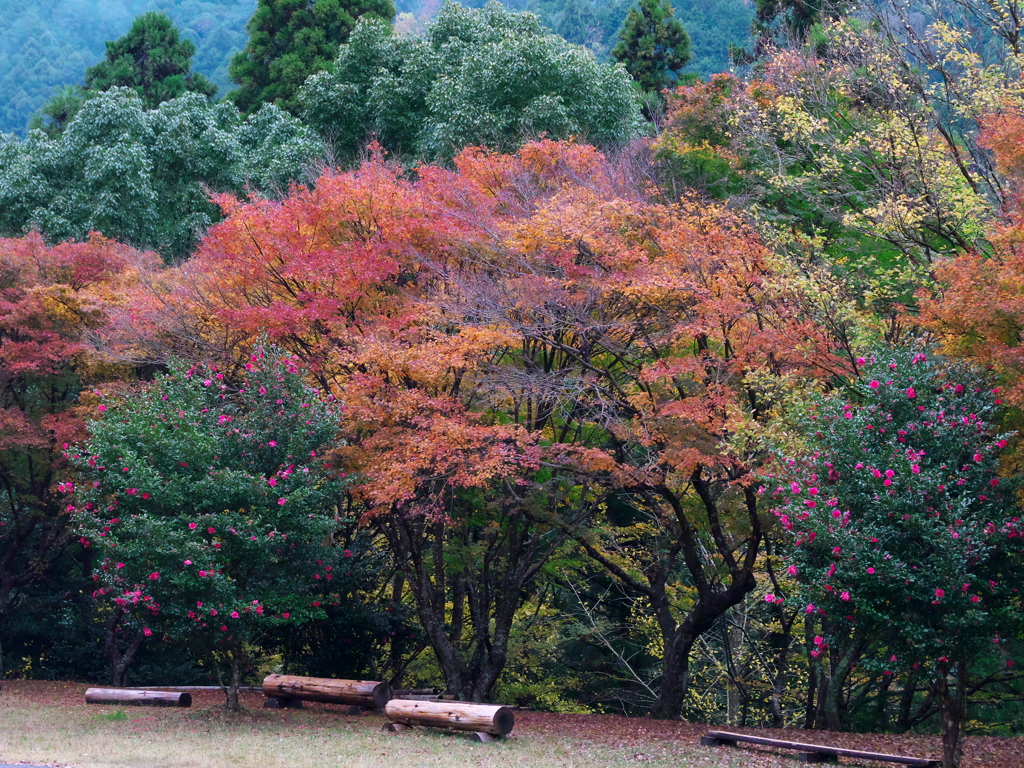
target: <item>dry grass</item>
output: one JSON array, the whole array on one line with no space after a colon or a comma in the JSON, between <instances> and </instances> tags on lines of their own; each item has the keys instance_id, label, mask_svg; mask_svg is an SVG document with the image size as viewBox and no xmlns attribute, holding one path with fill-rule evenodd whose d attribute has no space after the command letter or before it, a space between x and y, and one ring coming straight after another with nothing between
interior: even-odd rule
<instances>
[{"instance_id":1,"label":"dry grass","mask_svg":"<svg viewBox=\"0 0 1024 768\"><path fill-rule=\"evenodd\" d=\"M348 716L345 708L314 704L303 710L263 710L261 694L243 694L244 713L230 716L222 710L223 696L217 692L194 692L192 709L170 709L84 705L85 684L20 681L5 683L0 700L0 763L27 763L94 768L424 768L623 768L640 764L676 768L792 768L796 763L792 752L776 753L756 748L703 748L697 742L709 727L698 724L625 718L607 715L561 715L519 712L513 734L501 742L482 744L463 734L421 730L393 735L380 731L385 719L378 715ZM937 736L889 735L738 729L766 736L906 755L934 755L940 752ZM1024 768L1024 739L971 736L966 745L964 768ZM840 765L873 765L843 758Z\"/></svg>"},{"instance_id":2,"label":"dry grass","mask_svg":"<svg viewBox=\"0 0 1024 768\"><path fill-rule=\"evenodd\" d=\"M40 696L40 683L7 683L0 701L0 762L124 768L329 768L337 765L346 768L411 768L479 766L489 768L581 768L634 766L640 763L655 766L710 766L723 767L791 765L772 756L741 756L693 747L693 740L679 741L654 738L639 745L634 739L603 742L568 726L559 733L546 726L533 733L519 721L514 733L505 741L482 744L460 734L420 730L394 735L382 733L383 718L375 715L347 716L344 709L318 705L304 710L261 710L262 696L245 696L246 711L238 716L225 714L218 703L219 694L196 694L192 709L85 706L84 686L60 684L60 696Z\"/></svg>"}]
</instances>

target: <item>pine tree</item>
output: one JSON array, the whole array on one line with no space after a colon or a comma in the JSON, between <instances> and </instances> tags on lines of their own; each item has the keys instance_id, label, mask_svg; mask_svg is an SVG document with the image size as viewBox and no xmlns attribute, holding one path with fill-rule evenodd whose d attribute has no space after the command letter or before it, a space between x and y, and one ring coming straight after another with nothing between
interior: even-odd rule
<instances>
[{"instance_id":1,"label":"pine tree","mask_svg":"<svg viewBox=\"0 0 1024 768\"><path fill-rule=\"evenodd\" d=\"M683 26L674 16L674 10L669 0L640 0L639 5L630 9L618 35L620 42L612 49L611 56L616 60L623 63L630 74L647 93L658 93L675 82L679 72L690 60L690 38Z\"/></svg>"},{"instance_id":2,"label":"pine tree","mask_svg":"<svg viewBox=\"0 0 1024 768\"><path fill-rule=\"evenodd\" d=\"M216 94L218 88L203 75L191 71L191 60L197 48L190 40L181 38L180 32L167 15L160 12L148 12L136 18L128 33L115 41L107 42L105 59L86 71L86 90L105 91L116 86L130 87L136 91L147 108L155 108L161 103L180 96L186 92L196 92L211 98Z\"/></svg>"},{"instance_id":3,"label":"pine tree","mask_svg":"<svg viewBox=\"0 0 1024 768\"><path fill-rule=\"evenodd\" d=\"M246 27L249 37L247 47L232 59L229 71L232 80L241 86L227 95L246 115L256 112L264 103L272 103L295 114L301 109L296 96L299 89L310 75L326 69L337 55L339 44L346 42L358 19L365 15L390 22L396 11L392 0L259 0L257 8Z\"/></svg>"}]
</instances>

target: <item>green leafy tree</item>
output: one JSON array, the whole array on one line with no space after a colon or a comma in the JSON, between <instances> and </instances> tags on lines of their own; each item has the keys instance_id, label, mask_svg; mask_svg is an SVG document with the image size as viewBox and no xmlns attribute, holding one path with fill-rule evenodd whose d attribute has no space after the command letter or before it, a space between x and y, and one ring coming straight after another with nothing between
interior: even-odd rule
<instances>
[{"instance_id":1,"label":"green leafy tree","mask_svg":"<svg viewBox=\"0 0 1024 768\"><path fill-rule=\"evenodd\" d=\"M178 97L187 92L195 92L212 99L218 88L202 74L191 71L191 61L197 49L190 40L180 38L180 32L167 15L159 12L148 12L138 17L127 34L118 39L107 43L105 60L86 70L86 89L104 91L116 86L132 88L137 92L147 108L155 108L161 103Z\"/></svg>"},{"instance_id":2,"label":"green leafy tree","mask_svg":"<svg viewBox=\"0 0 1024 768\"><path fill-rule=\"evenodd\" d=\"M83 538L96 550L96 597L103 597L136 638L136 647L151 635L190 645L199 655L226 663L231 669L227 708L237 711L240 676L249 662L249 649L274 627L297 627L326 616L325 605L341 601L342 564L353 554L329 544L339 524L337 502L345 483L321 456L337 433L340 408L306 387L294 362L275 349L257 351L236 378L214 368L172 364L170 373L129 396L101 400L87 441L72 450L71 460L79 479L61 486L71 496Z\"/></svg>"},{"instance_id":3,"label":"green leafy tree","mask_svg":"<svg viewBox=\"0 0 1024 768\"><path fill-rule=\"evenodd\" d=\"M683 26L674 16L674 10L669 0L640 0L638 6L631 8L618 34L619 42L611 51L612 58L624 64L627 70L645 92L658 93L675 83L680 72L690 59L690 38Z\"/></svg>"},{"instance_id":4,"label":"green leafy tree","mask_svg":"<svg viewBox=\"0 0 1024 768\"><path fill-rule=\"evenodd\" d=\"M389 22L396 12L391 0L260 0L258 6L247 25L249 40L245 49L233 58L229 70L231 78L240 86L228 95L245 115L256 112L264 104L273 104L296 114L299 108L296 94L308 77L327 68L337 54L338 45L346 41L360 17L365 16Z\"/></svg>"},{"instance_id":5,"label":"green leafy tree","mask_svg":"<svg viewBox=\"0 0 1024 768\"><path fill-rule=\"evenodd\" d=\"M51 136L35 130L23 141L9 135L0 135L0 234L14 236L33 226L53 240L82 240L93 230L141 248L158 250L169 260L185 258L203 232L220 218L219 209L209 201L209 193L283 188L291 181L305 179L305 169L325 152L314 133L285 112L269 105L244 122L231 103L212 104L200 93L187 93L147 111L136 91L117 86L88 98L63 132Z\"/></svg>"},{"instance_id":6,"label":"green leafy tree","mask_svg":"<svg viewBox=\"0 0 1024 768\"><path fill-rule=\"evenodd\" d=\"M932 355L895 348L861 361L861 377L847 390L821 397L805 415L799 429L808 439L807 454L793 462L792 476L773 491L779 503L776 512L793 545L788 570L803 586L806 613L820 617L824 629L811 656L823 654L831 640L859 632L885 643L886 655L865 662L890 675L913 669L926 676L939 706L946 768L959 766L971 668L1002 654L1000 641L1019 629L1024 605L1018 586L1024 583L1023 528L1011 481L999 475L999 460L1007 438L994 430L998 397L974 369Z\"/></svg>"},{"instance_id":7,"label":"green leafy tree","mask_svg":"<svg viewBox=\"0 0 1024 768\"><path fill-rule=\"evenodd\" d=\"M588 49L572 45L545 29L533 14L510 12L494 1L481 9L469 9L452 2L445 5L429 28L426 40L395 35L387 25L377 20L361 19L348 44L342 46L332 70L312 77L300 93L306 122L347 152L356 152L372 133L388 149L418 159L447 159L469 144L510 150L543 133L550 138L579 137L595 144L622 144L640 133L639 103L624 68L599 63Z\"/></svg>"}]
</instances>

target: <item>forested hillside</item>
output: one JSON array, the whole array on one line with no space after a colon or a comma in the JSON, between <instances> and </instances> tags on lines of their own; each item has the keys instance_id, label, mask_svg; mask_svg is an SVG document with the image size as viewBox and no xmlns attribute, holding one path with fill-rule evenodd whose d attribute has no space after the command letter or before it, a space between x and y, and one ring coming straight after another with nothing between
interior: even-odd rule
<instances>
[{"instance_id":1,"label":"forested hillside","mask_svg":"<svg viewBox=\"0 0 1024 768\"><path fill-rule=\"evenodd\" d=\"M103 56L105 42L127 33L135 17L149 10L164 11L197 47L193 68L220 86L222 95L230 86L228 67L232 55L246 45L245 25L256 6L256 0L29 0L0 4L0 132L23 133L30 118L60 85L81 85L86 68L97 63ZM748 37L752 10L744 0L685 0L676 4L676 12L693 40L693 57L688 70L704 76L727 69L729 44L743 45ZM529 10L537 14L545 25L573 42L590 46L603 60L615 42L615 36L634 0L530 0L526 3L509 0L504 5L513 10ZM400 31L422 32L441 6L439 0L406 0L397 4ZM467 5L483 6L485 0L475 0Z\"/></svg>"},{"instance_id":2,"label":"forested hillside","mask_svg":"<svg viewBox=\"0 0 1024 768\"><path fill-rule=\"evenodd\" d=\"M85 74L87 86L48 103L40 130L0 136L0 674L159 685L225 680L228 710L239 708L238 687L268 671L368 679L543 710L609 712L745 726L942 734L944 768L960 768L967 737L1020 733L1024 706L1024 134L1024 27L1017 0L886 0L851 12L789 0L759 3L741 68L704 78L686 77L701 25L682 26L668 0L643 0L629 11L614 49L580 0L534 15L497 4L394 7L391 0L259 0L231 69L239 87L218 101L172 21L160 13L142 15Z\"/></svg>"},{"instance_id":3,"label":"forested hillside","mask_svg":"<svg viewBox=\"0 0 1024 768\"><path fill-rule=\"evenodd\" d=\"M0 4L0 104L0 132L23 132L33 112L40 108L58 86L82 84L86 67L94 65L103 57L105 43L126 33L138 15L151 10L164 11L197 47L194 67L224 89L229 85L227 70L231 55L244 46L246 38L244 28L256 5L256 0L25 0Z\"/></svg>"}]
</instances>

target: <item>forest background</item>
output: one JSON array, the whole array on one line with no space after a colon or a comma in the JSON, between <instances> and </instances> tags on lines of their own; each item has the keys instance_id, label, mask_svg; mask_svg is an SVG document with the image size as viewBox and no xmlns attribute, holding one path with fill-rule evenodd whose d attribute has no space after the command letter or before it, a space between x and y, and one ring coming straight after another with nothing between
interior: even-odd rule
<instances>
[{"instance_id":1,"label":"forest background","mask_svg":"<svg viewBox=\"0 0 1024 768\"><path fill-rule=\"evenodd\" d=\"M9 1L0 8L0 28L5 32L0 43L0 132L24 134L30 120L59 86L80 85L85 69L102 58L105 42L125 34L136 17L147 11L165 12L197 49L192 67L215 83L223 93L231 87L228 69L231 57L246 45L245 26L256 7L256 0L34 0L22 2ZM745 46L748 40L753 8L739 0L703 0L699 2L677 4L676 14L694 39L693 56L688 71L705 77L727 69L729 45ZM504 4L511 10L533 12L548 26L574 43L588 45L601 59L607 56L631 4L628 0L537 0ZM403 0L396 5L398 29L405 32L422 32L441 6L437 0ZM482 0L465 4L481 8Z\"/></svg>"},{"instance_id":2,"label":"forest background","mask_svg":"<svg viewBox=\"0 0 1024 768\"><path fill-rule=\"evenodd\" d=\"M148 684L221 681L234 709L239 685L270 671L369 678L555 711L609 711L750 725L885 731L942 730L946 767L960 763L964 734L1012 732L1021 723L1024 559L1020 506L1021 345L1024 214L1024 17L1015 1L883 2L859 9L760 2L725 71L702 78L687 70L700 43L663 0L642 0L610 35L577 46L529 12L445 3L426 24L386 1L260 0L243 28L247 44L225 64L235 86L223 98L196 66L200 51L166 14L144 13L68 86L51 93L26 135L0 134L0 485L0 661L4 675Z\"/></svg>"}]
</instances>

